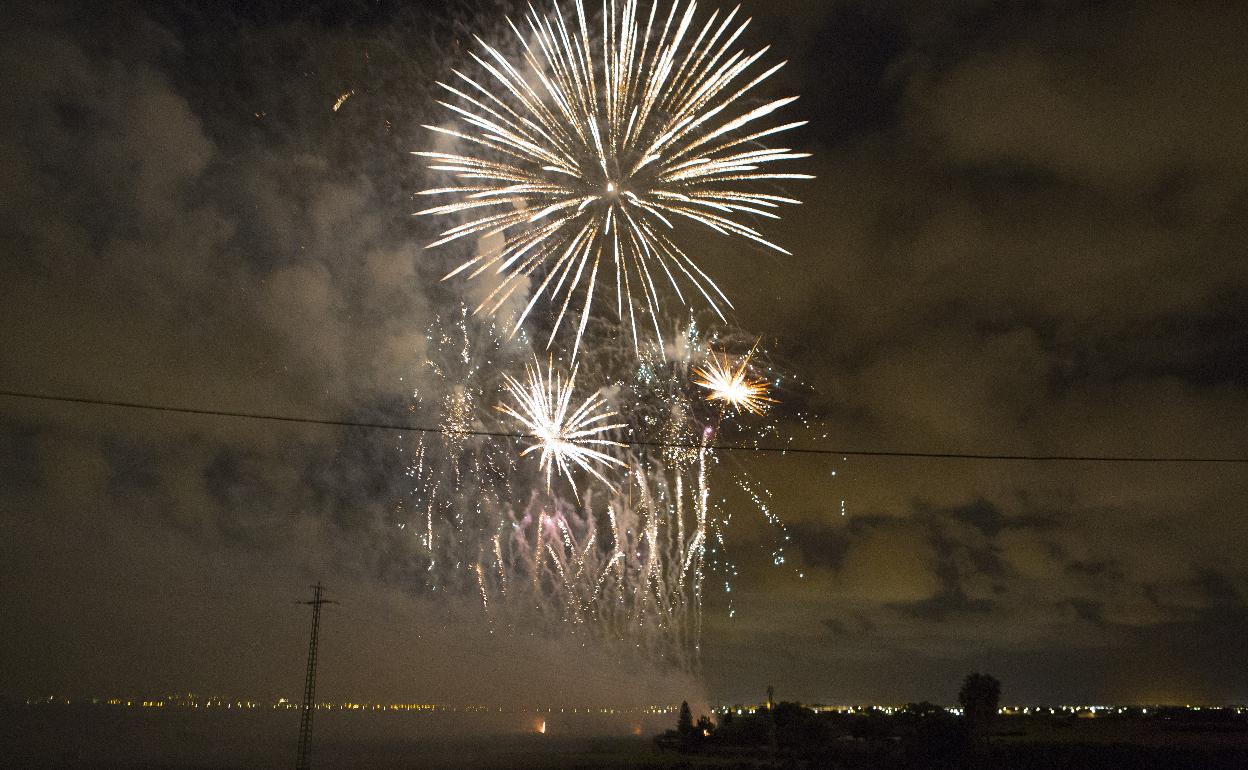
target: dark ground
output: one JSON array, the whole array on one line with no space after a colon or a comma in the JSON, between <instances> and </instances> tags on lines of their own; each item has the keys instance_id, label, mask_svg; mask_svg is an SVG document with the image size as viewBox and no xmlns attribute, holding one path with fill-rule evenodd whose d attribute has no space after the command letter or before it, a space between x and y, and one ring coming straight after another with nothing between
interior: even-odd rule
<instances>
[{"instance_id":1,"label":"dark ground","mask_svg":"<svg viewBox=\"0 0 1248 770\"><path fill-rule=\"evenodd\" d=\"M631 733L641 727L648 737L660 728L659 717L601 718L596 716L505 714L403 714L329 711L316 713L314 725L314 766L337 768L419 768L668 767L681 762L674 756L660 756L651 739ZM294 765L299 719L297 711L247 710L133 709L105 706L18 706L0 707L0 767L250 768L287 767ZM536 733L538 721L547 721L547 735Z\"/></svg>"},{"instance_id":2,"label":"dark ground","mask_svg":"<svg viewBox=\"0 0 1248 770\"><path fill-rule=\"evenodd\" d=\"M1217 770L1248 767L1248 732L1242 724L1185 724L1108 719L1054 720L1014 718L1003 720L987 748L971 756L952 756L891 738L866 739L844 736L830 743L798 750L782 748L774 758L765 746L709 746L694 753L658 749L651 737L671 719L654 717L641 724L636 717L549 716L547 735L536 734L537 718L530 714L395 714L324 712L316 714L314 766L338 768L747 768L1061 768L1075 770L1108 768ZM293 766L298 727L298 712L151 710L95 706L0 706L0 767L241 768ZM641 726L644 736L630 734Z\"/></svg>"}]
</instances>

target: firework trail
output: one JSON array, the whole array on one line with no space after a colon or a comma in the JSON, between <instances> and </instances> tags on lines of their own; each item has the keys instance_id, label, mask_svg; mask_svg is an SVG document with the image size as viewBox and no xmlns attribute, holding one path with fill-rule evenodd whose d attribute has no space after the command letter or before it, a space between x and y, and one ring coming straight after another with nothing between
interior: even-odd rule
<instances>
[{"instance_id":1,"label":"firework trail","mask_svg":"<svg viewBox=\"0 0 1248 770\"><path fill-rule=\"evenodd\" d=\"M438 83L449 99L440 103L454 114L453 126L426 126L463 146L455 152L425 151L414 153L432 161L429 168L451 175L456 184L426 190L421 194L452 199L416 213L460 216L463 221L445 230L430 248L460 239L502 235L501 245L481 251L451 272L476 277L492 269L501 279L476 310L494 313L518 292L530 294L511 331L519 330L535 305L544 298L558 308L546 346L551 346L570 308L580 319L572 348L575 360L598 285L614 283L615 315L639 349L638 315L660 336L661 289L668 285L684 303L686 290L700 296L721 318L730 301L691 255L676 243L675 222L688 221L788 254L744 221L744 217L780 218L774 211L796 199L764 191L763 184L810 175L771 171L773 163L807 157L806 153L764 146L761 141L805 123L767 124L765 119L797 97L756 103L751 92L785 64L758 69L766 48L749 55L735 45L750 20L739 20L736 10L695 23L696 3L676 0L662 10L657 0L645 11L636 0L603 3L599 19L589 19L582 0L575 0L571 15L554 3L546 14L531 7L520 28L509 21L519 52L510 58L480 39L472 58L483 73L473 78L457 70L452 83Z\"/></svg>"},{"instance_id":2,"label":"firework trail","mask_svg":"<svg viewBox=\"0 0 1248 770\"><path fill-rule=\"evenodd\" d=\"M492 323L477 323L464 308L451 316L435 318L424 336L427 348L418 377L422 389L412 392L412 411L430 416L442 430L400 442L400 449L408 455L407 471L412 493L400 504L408 516L402 527L416 539L423 562L424 584L429 590L453 593L476 589L480 582L467 565L479 564L502 525L500 513L520 505L533 481L515 461L517 447L510 441L481 441L478 432L496 428L489 409L502 385L501 372L522 364L529 354L526 338L507 339Z\"/></svg>"},{"instance_id":3,"label":"firework trail","mask_svg":"<svg viewBox=\"0 0 1248 770\"><path fill-rule=\"evenodd\" d=\"M496 403L517 388L546 404L537 413L566 415L551 422L568 425L571 414L573 379L560 376L557 361L534 366L531 341L522 334L513 339L462 311L429 328L426 367L435 375L417 399L419 409L431 408L442 424L443 432L409 441L411 496L403 503L408 515L405 527L418 546L426 588L457 596L477 595L489 623L506 628L531 628L535 617L551 629L621 642L649 656L691 671L698 666L704 595L708 578L718 576L727 595L735 568L725 555L724 533L731 516L711 499L711 476L727 474L774 526L784 527L768 506L769 493L740 468L726 467L712 447L725 415L722 409L703 398L694 373L725 349L744 349L750 340L742 334L703 334L695 323L676 330L665 347L650 343L639 356L608 321L591 322L576 379L600 384L588 401L616 411L606 436L659 436L660 447L606 439L595 451L606 457L596 469L570 461L560 470L574 490L570 498L547 484L551 465L517 462L522 452L540 449L540 431L532 430L534 438L503 438L474 434L530 432L523 415L498 410ZM507 374L526 370L527 382Z\"/></svg>"}]
</instances>

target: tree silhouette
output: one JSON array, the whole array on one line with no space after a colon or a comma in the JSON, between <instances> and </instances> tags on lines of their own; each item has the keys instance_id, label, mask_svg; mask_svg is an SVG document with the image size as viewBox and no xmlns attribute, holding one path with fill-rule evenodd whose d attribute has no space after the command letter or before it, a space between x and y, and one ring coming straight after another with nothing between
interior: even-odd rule
<instances>
[{"instance_id":1,"label":"tree silhouette","mask_svg":"<svg viewBox=\"0 0 1248 770\"><path fill-rule=\"evenodd\" d=\"M1001 690L1000 682L990 675L975 672L968 675L964 681L958 697L968 724L974 732L985 731L997 714Z\"/></svg>"},{"instance_id":2,"label":"tree silhouette","mask_svg":"<svg viewBox=\"0 0 1248 770\"><path fill-rule=\"evenodd\" d=\"M944 708L928 701L907 704L903 709L903 713L909 716L921 718L937 716L942 715L946 713Z\"/></svg>"},{"instance_id":3,"label":"tree silhouette","mask_svg":"<svg viewBox=\"0 0 1248 770\"><path fill-rule=\"evenodd\" d=\"M682 702L679 713L677 729L678 733L683 739L693 735L694 729L693 722L690 709L686 700Z\"/></svg>"}]
</instances>

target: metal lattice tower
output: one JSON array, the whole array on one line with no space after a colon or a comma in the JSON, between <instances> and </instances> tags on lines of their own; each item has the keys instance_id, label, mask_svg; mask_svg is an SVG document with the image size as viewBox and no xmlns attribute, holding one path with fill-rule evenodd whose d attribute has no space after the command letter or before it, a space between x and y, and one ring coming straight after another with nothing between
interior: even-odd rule
<instances>
[{"instance_id":1,"label":"metal lattice tower","mask_svg":"<svg viewBox=\"0 0 1248 770\"><path fill-rule=\"evenodd\" d=\"M331 603L338 603L323 598L324 588L319 582L314 587L314 598L310 601L298 603L313 606L313 615L308 654L307 668L301 714L296 770L309 770L309 754L315 702L315 678L317 661L318 641L321 605Z\"/></svg>"}]
</instances>

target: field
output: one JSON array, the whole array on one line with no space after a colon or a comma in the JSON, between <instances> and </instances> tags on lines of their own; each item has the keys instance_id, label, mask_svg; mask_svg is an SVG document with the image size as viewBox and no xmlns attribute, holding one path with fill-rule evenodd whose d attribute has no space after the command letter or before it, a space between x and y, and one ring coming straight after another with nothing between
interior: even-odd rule
<instances>
[{"instance_id":1,"label":"field","mask_svg":"<svg viewBox=\"0 0 1248 770\"><path fill-rule=\"evenodd\" d=\"M652 736L670 726L668 716L557 714L539 717L517 713L397 714L330 711L315 716L315 766L339 768L716 768L792 767L893 768L930 767L1091 768L1210 768L1215 770L1248 767L1248 731L1243 723L1164 722L1114 718L1057 720L1019 717L1003 719L987 748L972 758L955 760L891 739L857 740L847 735L811 751L780 751L774 756L765 746L708 746L692 754L657 748ZM299 715L293 711L250 710L134 709L94 706L44 706L6 706L0 710L0 753L7 767L223 768L288 767L294 764Z\"/></svg>"}]
</instances>

